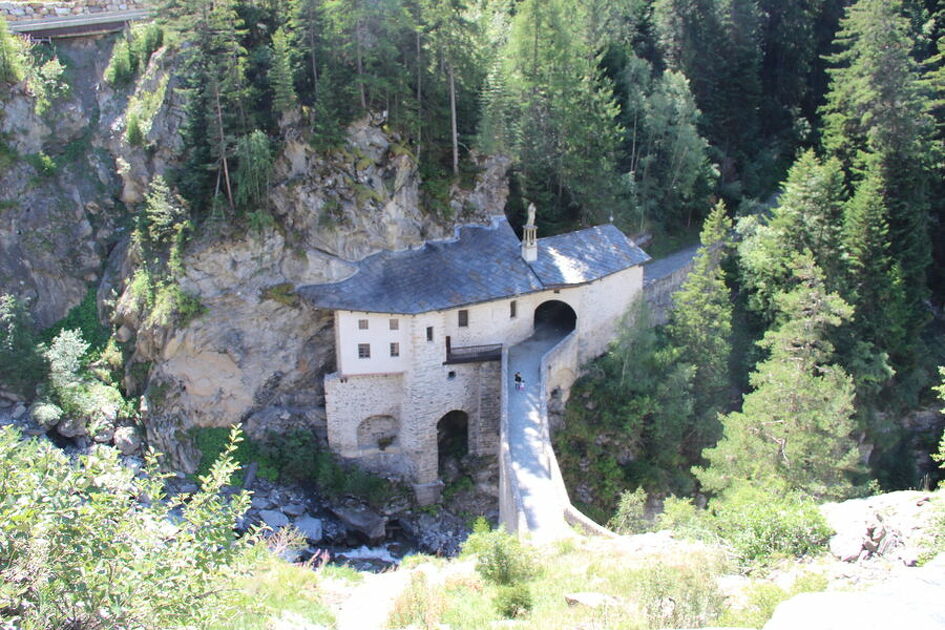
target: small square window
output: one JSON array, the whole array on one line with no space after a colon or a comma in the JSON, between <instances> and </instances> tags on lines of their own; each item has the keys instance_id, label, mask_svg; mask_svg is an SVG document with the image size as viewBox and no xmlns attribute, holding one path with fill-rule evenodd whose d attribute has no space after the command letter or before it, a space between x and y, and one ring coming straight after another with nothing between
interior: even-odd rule
<instances>
[{"instance_id":1,"label":"small square window","mask_svg":"<svg viewBox=\"0 0 945 630\"><path fill-rule=\"evenodd\" d=\"M369 327L369 320L365 319L359 319L358 322L358 328L361 330L367 330Z\"/></svg>"},{"instance_id":2,"label":"small square window","mask_svg":"<svg viewBox=\"0 0 945 630\"><path fill-rule=\"evenodd\" d=\"M399 349L399 343L395 342L390 342L390 357L399 357L400 354Z\"/></svg>"},{"instance_id":3,"label":"small square window","mask_svg":"<svg viewBox=\"0 0 945 630\"><path fill-rule=\"evenodd\" d=\"M390 319L389 322L389 329L393 331L399 330L399 320L397 319Z\"/></svg>"},{"instance_id":4,"label":"small square window","mask_svg":"<svg viewBox=\"0 0 945 630\"><path fill-rule=\"evenodd\" d=\"M517 316L517 302L514 300L510 302L510 318L516 318Z\"/></svg>"},{"instance_id":5,"label":"small square window","mask_svg":"<svg viewBox=\"0 0 945 630\"><path fill-rule=\"evenodd\" d=\"M370 358L371 354L370 348L370 344L358 344L358 358L365 359Z\"/></svg>"},{"instance_id":6,"label":"small square window","mask_svg":"<svg viewBox=\"0 0 945 630\"><path fill-rule=\"evenodd\" d=\"M456 377L456 372L454 371L449 371L448 374L448 380L454 380Z\"/></svg>"},{"instance_id":7,"label":"small square window","mask_svg":"<svg viewBox=\"0 0 945 630\"><path fill-rule=\"evenodd\" d=\"M469 315L468 310L459 310L458 313L458 327L468 327L469 323Z\"/></svg>"},{"instance_id":8,"label":"small square window","mask_svg":"<svg viewBox=\"0 0 945 630\"><path fill-rule=\"evenodd\" d=\"M426 330L426 339L428 342L433 341L433 327L427 327Z\"/></svg>"}]
</instances>

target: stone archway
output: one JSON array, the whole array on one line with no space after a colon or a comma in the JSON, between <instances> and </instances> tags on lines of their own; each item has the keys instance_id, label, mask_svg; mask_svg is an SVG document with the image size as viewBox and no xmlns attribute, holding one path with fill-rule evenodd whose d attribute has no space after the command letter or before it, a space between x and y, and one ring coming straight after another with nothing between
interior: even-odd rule
<instances>
[{"instance_id":1,"label":"stone archway","mask_svg":"<svg viewBox=\"0 0 945 630\"><path fill-rule=\"evenodd\" d=\"M377 449L383 451L392 446L397 446L399 431L399 422L393 416L385 415L377 415L366 418L358 425L357 432L358 447L362 450L370 450Z\"/></svg>"},{"instance_id":2,"label":"stone archway","mask_svg":"<svg viewBox=\"0 0 945 630\"><path fill-rule=\"evenodd\" d=\"M466 412L459 410L453 410L442 416L437 423L438 469L438 477L442 478L444 474L444 468L449 465L450 459L458 464L459 460L469 453L469 417Z\"/></svg>"},{"instance_id":3,"label":"stone archway","mask_svg":"<svg viewBox=\"0 0 945 630\"><path fill-rule=\"evenodd\" d=\"M549 300L541 304L536 308L534 316L534 329L536 334L547 332L562 336L566 335L576 328L577 315L571 306L561 300Z\"/></svg>"}]
</instances>

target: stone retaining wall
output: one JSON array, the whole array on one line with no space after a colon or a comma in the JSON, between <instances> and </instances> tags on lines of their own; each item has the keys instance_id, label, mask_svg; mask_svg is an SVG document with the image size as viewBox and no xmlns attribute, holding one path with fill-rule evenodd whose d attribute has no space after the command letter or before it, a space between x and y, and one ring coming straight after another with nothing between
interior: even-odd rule
<instances>
[{"instance_id":1,"label":"stone retaining wall","mask_svg":"<svg viewBox=\"0 0 945 630\"><path fill-rule=\"evenodd\" d=\"M71 2L16 2L10 1L0 2L0 14L9 22L21 22L77 15L89 15L110 12L120 12L145 9L149 7L148 3L137 0L79 0Z\"/></svg>"}]
</instances>

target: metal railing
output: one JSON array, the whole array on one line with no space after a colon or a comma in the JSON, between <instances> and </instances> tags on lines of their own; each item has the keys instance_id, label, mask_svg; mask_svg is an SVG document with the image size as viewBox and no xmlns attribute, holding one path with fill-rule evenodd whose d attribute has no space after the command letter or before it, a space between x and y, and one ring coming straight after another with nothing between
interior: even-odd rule
<instances>
[{"instance_id":1,"label":"metal railing","mask_svg":"<svg viewBox=\"0 0 945 630\"><path fill-rule=\"evenodd\" d=\"M446 363L450 364L474 362L496 361L500 361L502 356L502 344L490 344L486 345L480 345L457 347L449 347L447 351Z\"/></svg>"}]
</instances>

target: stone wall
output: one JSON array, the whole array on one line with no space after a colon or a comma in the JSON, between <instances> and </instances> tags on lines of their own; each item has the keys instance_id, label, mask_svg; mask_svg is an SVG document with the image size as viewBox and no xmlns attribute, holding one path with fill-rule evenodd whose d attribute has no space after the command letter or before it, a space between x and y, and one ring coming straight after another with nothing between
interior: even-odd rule
<instances>
[{"instance_id":1,"label":"stone wall","mask_svg":"<svg viewBox=\"0 0 945 630\"><path fill-rule=\"evenodd\" d=\"M72 15L91 15L109 12L120 12L147 9L149 4L140 0L80 0L71 2L16 2L10 1L0 2L0 14L9 22L31 21L49 18L64 17Z\"/></svg>"},{"instance_id":2,"label":"stone wall","mask_svg":"<svg viewBox=\"0 0 945 630\"><path fill-rule=\"evenodd\" d=\"M644 269L643 294L650 311L651 323L655 325L663 325L667 323L673 306L672 296L681 286L688 276L692 269L696 248L691 247L659 260L647 264Z\"/></svg>"}]
</instances>

